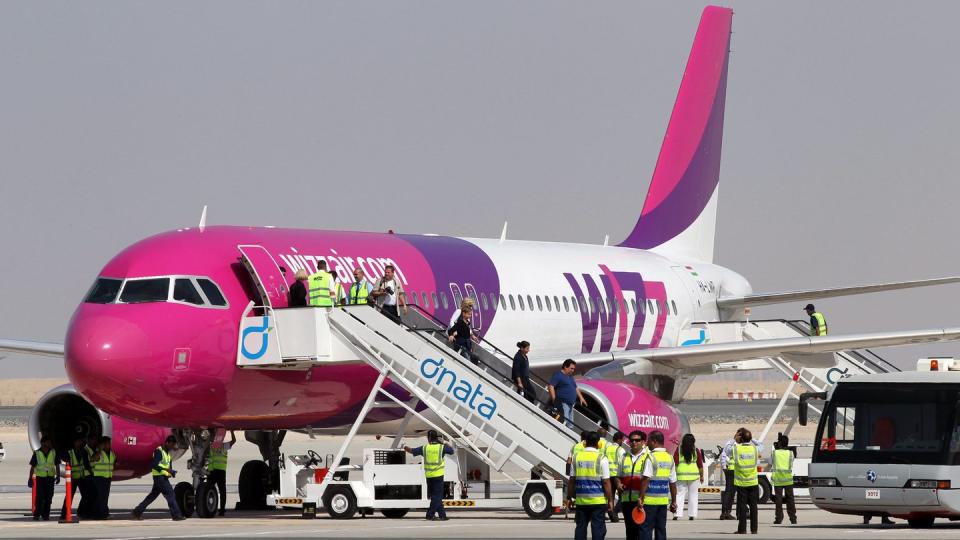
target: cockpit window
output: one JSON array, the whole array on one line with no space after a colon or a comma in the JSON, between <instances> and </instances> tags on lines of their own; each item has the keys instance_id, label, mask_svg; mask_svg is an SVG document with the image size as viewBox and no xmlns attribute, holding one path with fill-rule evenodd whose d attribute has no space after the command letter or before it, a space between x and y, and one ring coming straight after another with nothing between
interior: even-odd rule
<instances>
[{"instance_id":1,"label":"cockpit window","mask_svg":"<svg viewBox=\"0 0 960 540\"><path fill-rule=\"evenodd\" d=\"M209 279L199 278L197 281L210 303L215 306L226 306L227 303L218 286Z\"/></svg>"},{"instance_id":2,"label":"cockpit window","mask_svg":"<svg viewBox=\"0 0 960 540\"><path fill-rule=\"evenodd\" d=\"M127 280L120 297L120 303L127 303L165 302L168 298L170 278L150 278L148 279L141 279Z\"/></svg>"},{"instance_id":3,"label":"cockpit window","mask_svg":"<svg viewBox=\"0 0 960 540\"><path fill-rule=\"evenodd\" d=\"M119 279L103 278L98 278L85 299L86 303L105 304L113 303L116 299L123 281Z\"/></svg>"},{"instance_id":4,"label":"cockpit window","mask_svg":"<svg viewBox=\"0 0 960 540\"><path fill-rule=\"evenodd\" d=\"M203 299L190 279L183 278L179 278L175 280L173 295L173 300L198 305L203 305L204 303Z\"/></svg>"}]
</instances>

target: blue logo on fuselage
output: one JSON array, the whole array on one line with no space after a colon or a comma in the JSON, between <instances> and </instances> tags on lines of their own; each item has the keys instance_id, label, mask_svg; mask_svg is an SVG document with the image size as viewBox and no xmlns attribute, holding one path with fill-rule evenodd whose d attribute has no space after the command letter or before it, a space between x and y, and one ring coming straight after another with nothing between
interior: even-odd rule
<instances>
[{"instance_id":1,"label":"blue logo on fuselage","mask_svg":"<svg viewBox=\"0 0 960 540\"><path fill-rule=\"evenodd\" d=\"M425 358L420 365L420 372L425 379L433 381L438 387L443 388L446 381L446 391L459 401L464 404L484 418L490 420L497 410L497 402L484 394L482 383L472 383L463 376L458 377L456 372L444 367L444 359L437 360L430 358ZM476 402L482 398L479 403Z\"/></svg>"},{"instance_id":2,"label":"blue logo on fuselage","mask_svg":"<svg viewBox=\"0 0 960 540\"><path fill-rule=\"evenodd\" d=\"M270 319L269 316L262 317L262 326L252 326L244 329L242 333L241 342L241 354L246 358L250 360L256 360L262 357L267 352L269 343L268 338L268 333L271 329L269 326ZM254 352L249 351L246 344L247 336L253 333L260 333L261 339L260 346L258 350Z\"/></svg>"}]
</instances>

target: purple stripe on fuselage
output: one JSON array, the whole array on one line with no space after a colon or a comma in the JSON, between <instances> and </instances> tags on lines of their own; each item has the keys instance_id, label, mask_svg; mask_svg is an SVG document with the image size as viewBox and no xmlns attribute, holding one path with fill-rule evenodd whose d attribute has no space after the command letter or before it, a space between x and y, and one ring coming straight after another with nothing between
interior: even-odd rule
<instances>
[{"instance_id":1,"label":"purple stripe on fuselage","mask_svg":"<svg viewBox=\"0 0 960 540\"><path fill-rule=\"evenodd\" d=\"M489 256L479 247L467 241L455 237L408 235L396 235L401 239L409 243L422 254L433 273L438 292L444 292L451 300L445 307L441 305L433 314L444 323L449 322L459 307L454 299L456 290L466 296L471 288L481 295L499 297L500 291L499 277L495 266ZM482 337L489 329L497 311L488 302L485 310L483 301L478 301L474 313L474 326Z\"/></svg>"}]
</instances>

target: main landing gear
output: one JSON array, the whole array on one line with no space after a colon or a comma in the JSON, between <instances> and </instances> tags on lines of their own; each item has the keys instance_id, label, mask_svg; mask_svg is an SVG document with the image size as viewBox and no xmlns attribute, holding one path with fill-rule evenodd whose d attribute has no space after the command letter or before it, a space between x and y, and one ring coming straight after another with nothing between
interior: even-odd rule
<instances>
[{"instance_id":1,"label":"main landing gear","mask_svg":"<svg viewBox=\"0 0 960 540\"><path fill-rule=\"evenodd\" d=\"M182 481L177 483L174 488L175 497L182 513L186 517L191 517L195 514L202 518L211 518L217 515L220 499L224 495L219 493L215 483L208 478L206 464L212 443L216 434L215 429L197 430L183 429L176 433L181 448L189 447L191 456L187 463L187 468L191 471L192 482Z\"/></svg>"},{"instance_id":2,"label":"main landing gear","mask_svg":"<svg viewBox=\"0 0 960 540\"><path fill-rule=\"evenodd\" d=\"M239 478L239 502L236 509L255 510L269 508L266 503L267 495L275 491L279 491L280 465L281 460L280 448L286 434L286 430L271 430L267 431L245 431L246 440L257 445L264 460L255 460L247 461L242 467Z\"/></svg>"}]
</instances>

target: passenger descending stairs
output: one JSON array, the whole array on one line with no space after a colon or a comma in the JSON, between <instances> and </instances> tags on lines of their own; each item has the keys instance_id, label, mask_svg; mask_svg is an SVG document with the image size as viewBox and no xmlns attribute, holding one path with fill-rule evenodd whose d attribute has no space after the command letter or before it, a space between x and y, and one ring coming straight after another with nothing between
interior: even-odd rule
<instances>
[{"instance_id":1,"label":"passenger descending stairs","mask_svg":"<svg viewBox=\"0 0 960 540\"><path fill-rule=\"evenodd\" d=\"M454 430L458 439L494 469L501 472L508 462L524 470L543 472L555 479L564 479L568 451L579 438L574 432L520 395L497 372L490 372L460 356L432 334L398 324L374 309L366 306L332 309L327 316L331 331L353 347L367 363L407 390ZM491 404L496 405L491 415Z\"/></svg>"}]
</instances>

